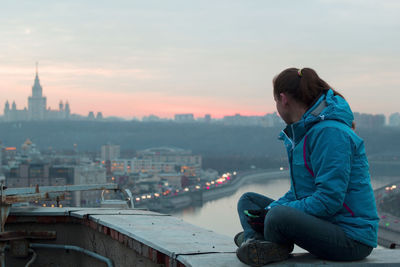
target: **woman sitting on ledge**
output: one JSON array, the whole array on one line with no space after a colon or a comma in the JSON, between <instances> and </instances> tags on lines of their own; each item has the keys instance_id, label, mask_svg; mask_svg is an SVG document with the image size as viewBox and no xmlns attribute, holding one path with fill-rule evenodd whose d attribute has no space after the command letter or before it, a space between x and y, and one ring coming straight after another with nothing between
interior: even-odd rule
<instances>
[{"instance_id":1,"label":"woman sitting on ledge","mask_svg":"<svg viewBox=\"0 0 400 267\"><path fill-rule=\"evenodd\" d=\"M275 201L265 196L254 193L245 193L238 202L238 210L240 221L244 231L235 236L235 242L239 247L236 254L241 261L252 266L261 266L271 262L281 261L287 259L295 244L322 259L338 261L349 261L360 260L368 256L377 243L378 218L373 191L370 181L369 169L363 140L354 133L353 114L346 100L317 75L313 69L307 68L300 69L288 68L273 79L274 96L278 113L288 126L279 135L287 150L290 168L291 188L283 197Z\"/></svg>"}]
</instances>

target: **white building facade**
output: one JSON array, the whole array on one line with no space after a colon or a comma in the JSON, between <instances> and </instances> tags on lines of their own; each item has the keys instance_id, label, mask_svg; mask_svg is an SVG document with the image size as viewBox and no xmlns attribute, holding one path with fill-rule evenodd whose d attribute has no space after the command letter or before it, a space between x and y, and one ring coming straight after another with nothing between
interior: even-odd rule
<instances>
[{"instance_id":1,"label":"white building facade","mask_svg":"<svg viewBox=\"0 0 400 267\"><path fill-rule=\"evenodd\" d=\"M37 69L33 87L32 85L32 95L28 97L28 108L25 108L18 110L14 100L11 106L7 99L4 108L4 121L10 122L11 121L28 121L47 120L51 120L68 119L70 116L70 107L68 102L65 102L65 106L61 101L58 110L52 110L49 108L47 108L47 100L45 96L43 96L43 90L39 78Z\"/></svg>"}]
</instances>

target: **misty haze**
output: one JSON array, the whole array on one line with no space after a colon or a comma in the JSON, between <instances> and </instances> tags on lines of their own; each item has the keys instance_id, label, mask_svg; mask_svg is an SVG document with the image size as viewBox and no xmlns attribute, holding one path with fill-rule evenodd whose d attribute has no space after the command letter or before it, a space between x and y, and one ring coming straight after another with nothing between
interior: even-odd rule
<instances>
[{"instance_id":1,"label":"misty haze","mask_svg":"<svg viewBox=\"0 0 400 267\"><path fill-rule=\"evenodd\" d=\"M274 90L275 80L283 69L298 67L298 79L304 79L302 69L312 68L346 99L354 116L354 132L363 140L379 219L378 252L371 254L372 261L399 264L386 249L400 247L400 139L399 76L400 70L399 3L395 1L308 1L302 2L228 1L123 1L90 3L39 1L5 2L0 11L1 54L0 60L0 169L2 220L0 266L47 266L69 262L74 266L96 266L100 262L109 266L176 266L215 266L243 266L236 257L238 243L234 236L244 230L238 216L238 202L243 194L251 191L277 200L293 187L293 170L283 141L278 139L282 130L296 122L290 120ZM304 165L314 177L307 164L304 139ZM296 245L294 252L306 253ZM288 260L297 263L297 257Z\"/></svg>"}]
</instances>

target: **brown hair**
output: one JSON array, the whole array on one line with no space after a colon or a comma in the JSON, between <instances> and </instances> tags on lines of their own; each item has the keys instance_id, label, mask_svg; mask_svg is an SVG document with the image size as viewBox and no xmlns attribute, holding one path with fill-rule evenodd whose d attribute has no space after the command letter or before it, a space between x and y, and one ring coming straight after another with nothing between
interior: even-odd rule
<instances>
[{"instance_id":1,"label":"brown hair","mask_svg":"<svg viewBox=\"0 0 400 267\"><path fill-rule=\"evenodd\" d=\"M310 68L296 69L298 68L288 68L282 72L273 79L274 96L279 98L280 93L287 93L297 101L303 103L306 107L310 107L319 97L322 93L330 89L333 90L335 95L343 96L339 93L332 89L330 85L320 78L314 70Z\"/></svg>"}]
</instances>

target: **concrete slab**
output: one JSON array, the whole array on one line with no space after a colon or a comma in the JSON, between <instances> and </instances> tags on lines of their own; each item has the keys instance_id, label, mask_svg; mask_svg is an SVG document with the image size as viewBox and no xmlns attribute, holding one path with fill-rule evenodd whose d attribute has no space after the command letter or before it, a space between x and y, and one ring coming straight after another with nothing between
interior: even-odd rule
<instances>
[{"instance_id":1,"label":"concrete slab","mask_svg":"<svg viewBox=\"0 0 400 267\"><path fill-rule=\"evenodd\" d=\"M152 216L170 216L170 215L158 213L141 209L126 209L104 208L84 208L86 209L75 210L70 213L72 217L81 218L88 217L92 215L133 215Z\"/></svg>"},{"instance_id":2,"label":"concrete slab","mask_svg":"<svg viewBox=\"0 0 400 267\"><path fill-rule=\"evenodd\" d=\"M91 215L132 215L155 216L171 216L167 214L162 214L142 209L126 209L104 208L92 208L70 207L63 208L53 207L55 208L47 207L39 207L28 206L24 207L12 207L9 215L24 216L70 216L78 218L85 218Z\"/></svg>"},{"instance_id":3,"label":"concrete slab","mask_svg":"<svg viewBox=\"0 0 400 267\"><path fill-rule=\"evenodd\" d=\"M379 266L383 267L400 266L400 250L375 249L370 256L363 260L355 262L336 262L320 260L307 253L295 254L289 259L285 261L266 265L269 267L313 267L317 266L332 267L346 266L350 267ZM238 260L235 253L220 253L216 254L190 255L183 255L176 258L188 267L212 266L219 267L242 267L247 266Z\"/></svg>"},{"instance_id":4,"label":"concrete slab","mask_svg":"<svg viewBox=\"0 0 400 267\"><path fill-rule=\"evenodd\" d=\"M10 215L21 216L69 216L70 212L79 210L79 208L60 208L56 207L52 208L48 207L41 207L28 206L24 207L12 207L10 211Z\"/></svg>"},{"instance_id":5,"label":"concrete slab","mask_svg":"<svg viewBox=\"0 0 400 267\"><path fill-rule=\"evenodd\" d=\"M175 259L177 255L187 254L210 253L235 253L236 247L231 238L184 222L180 219L170 216L147 216L95 215L91 215L90 219L102 225L106 226L132 238Z\"/></svg>"},{"instance_id":6,"label":"concrete slab","mask_svg":"<svg viewBox=\"0 0 400 267\"><path fill-rule=\"evenodd\" d=\"M235 251L231 253L221 253L213 254L191 255L178 255L177 260L183 263L187 267L213 266L214 267L249 267L241 262L237 259Z\"/></svg>"}]
</instances>

